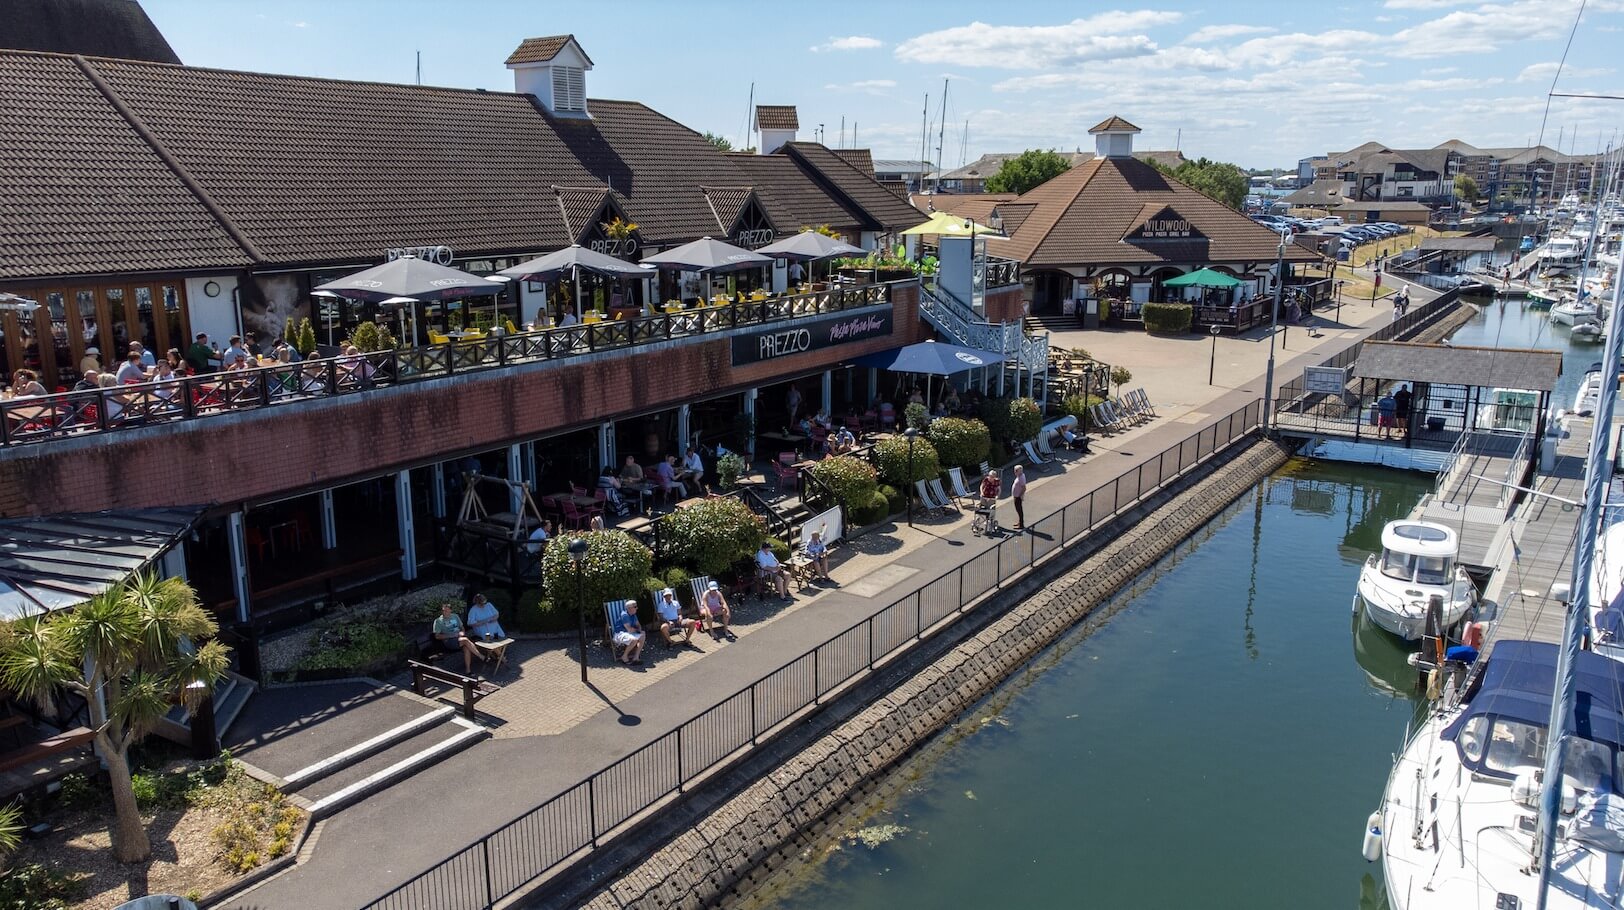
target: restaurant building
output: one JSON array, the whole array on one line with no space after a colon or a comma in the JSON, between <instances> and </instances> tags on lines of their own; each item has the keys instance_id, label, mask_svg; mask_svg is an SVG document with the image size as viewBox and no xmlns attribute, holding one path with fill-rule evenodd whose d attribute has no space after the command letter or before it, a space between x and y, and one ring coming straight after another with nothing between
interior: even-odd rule
<instances>
[{"instance_id":1,"label":"restaurant building","mask_svg":"<svg viewBox=\"0 0 1624 910\"><path fill-rule=\"evenodd\" d=\"M289 320L311 317L320 341L344 337L372 309L312 306L313 287L403 252L485 274L575 242L631 260L708 235L757 248L782 235L825 224L851 242L872 248L925 218L851 157L789 135L768 155L720 153L699 134L636 102L588 98L585 83L594 63L571 36L525 40L508 59L517 91L491 92L253 73L46 52L0 51L0 106L11 114L0 161L0 289L38 301L36 310L0 310L0 366L39 370L48 388L70 386L86 355L109 361L133 339L160 353L203 332L221 343L232 334L279 336ZM333 599L366 579L413 580L426 562L448 558L446 533L474 473L529 485L538 498L569 490L629 453L643 460L783 426L790 386L809 404L846 414L874 398L876 376L849 361L931 336L919 313L919 285L912 277L742 302L700 313L663 311L600 325L518 332L475 345L411 346L377 357L376 375L346 388L329 378L318 395L267 393L261 401L220 408L203 385L186 385L162 420L67 419L71 399L0 401L0 518L178 507L192 515L174 564L227 623L248 636L299 619L312 599ZM468 306L522 327L538 320L554 289L517 282L497 298L475 298ZM641 291L652 304L681 289L651 284Z\"/></svg>"},{"instance_id":2,"label":"restaurant building","mask_svg":"<svg viewBox=\"0 0 1624 910\"><path fill-rule=\"evenodd\" d=\"M1096 156L1010 201L999 201L992 208L1009 239L987 241L991 254L1020 262L1032 315L1079 314L1088 326L1103 318L1136 319L1144 302L1169 299L1198 300L1205 294L1201 288L1163 289L1164 281L1205 267L1226 273L1243 282L1221 302L1223 308L1256 300L1267 288L1280 248L1280 236L1241 213L1165 175L1133 154L1133 139L1140 129L1120 117L1111 117L1089 130L1096 140ZM1317 254L1287 242L1284 254L1286 264L1317 261Z\"/></svg>"}]
</instances>

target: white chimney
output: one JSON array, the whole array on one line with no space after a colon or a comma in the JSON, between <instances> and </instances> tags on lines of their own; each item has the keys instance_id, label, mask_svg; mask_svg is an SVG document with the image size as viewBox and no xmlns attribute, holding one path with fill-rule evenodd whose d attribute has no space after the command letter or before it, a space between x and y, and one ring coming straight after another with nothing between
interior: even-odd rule
<instances>
[{"instance_id":1,"label":"white chimney","mask_svg":"<svg viewBox=\"0 0 1624 910\"><path fill-rule=\"evenodd\" d=\"M1089 130L1090 134L1095 136L1096 146L1096 156L1101 157L1132 157L1133 136L1142 130L1119 116L1112 116Z\"/></svg>"},{"instance_id":2,"label":"white chimney","mask_svg":"<svg viewBox=\"0 0 1624 910\"><path fill-rule=\"evenodd\" d=\"M755 111L755 127L760 136L758 154L771 154L789 142L795 141L798 129L798 115L794 105L757 105Z\"/></svg>"},{"instance_id":3,"label":"white chimney","mask_svg":"<svg viewBox=\"0 0 1624 910\"><path fill-rule=\"evenodd\" d=\"M525 39L506 61L506 66L514 72L515 92L535 96L545 109L559 117L589 117L583 74L592 69L593 64L572 35Z\"/></svg>"}]
</instances>

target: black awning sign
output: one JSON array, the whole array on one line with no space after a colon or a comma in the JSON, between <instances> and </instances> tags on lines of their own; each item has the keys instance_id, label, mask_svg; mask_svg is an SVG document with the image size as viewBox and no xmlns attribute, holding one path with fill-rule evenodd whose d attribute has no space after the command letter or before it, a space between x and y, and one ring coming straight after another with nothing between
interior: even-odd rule
<instances>
[{"instance_id":1,"label":"black awning sign","mask_svg":"<svg viewBox=\"0 0 1624 910\"><path fill-rule=\"evenodd\" d=\"M791 324L783 324L732 337L732 365L737 366L773 360L793 355L890 335L893 331L893 313L889 304L881 308L827 315Z\"/></svg>"}]
</instances>

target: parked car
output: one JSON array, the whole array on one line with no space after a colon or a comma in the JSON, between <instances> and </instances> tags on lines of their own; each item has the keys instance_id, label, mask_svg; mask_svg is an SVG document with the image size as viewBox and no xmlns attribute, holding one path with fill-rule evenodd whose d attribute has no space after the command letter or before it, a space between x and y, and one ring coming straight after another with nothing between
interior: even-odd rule
<instances>
[{"instance_id":1,"label":"parked car","mask_svg":"<svg viewBox=\"0 0 1624 910\"><path fill-rule=\"evenodd\" d=\"M1343 225L1344 221L1340 216L1330 215L1320 220L1331 226L1338 226Z\"/></svg>"}]
</instances>

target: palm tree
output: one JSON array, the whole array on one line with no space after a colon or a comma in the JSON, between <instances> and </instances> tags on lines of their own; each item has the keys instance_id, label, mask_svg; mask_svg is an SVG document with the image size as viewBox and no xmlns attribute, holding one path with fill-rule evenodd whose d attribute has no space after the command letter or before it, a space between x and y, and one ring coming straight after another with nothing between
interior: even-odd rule
<instances>
[{"instance_id":1,"label":"palm tree","mask_svg":"<svg viewBox=\"0 0 1624 910\"><path fill-rule=\"evenodd\" d=\"M147 734L177 701L192 708L207 695L228 664L228 648L211 638L219 629L184 580L143 575L135 577L69 611L15 621L0 646L0 687L48 708L59 687L78 693L87 700L96 751L108 769L116 817L110 832L115 856L121 863L145 860L152 851L133 790L127 749Z\"/></svg>"}]
</instances>

